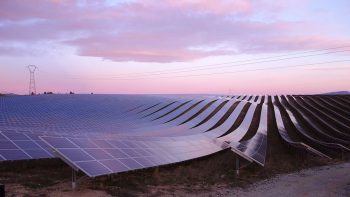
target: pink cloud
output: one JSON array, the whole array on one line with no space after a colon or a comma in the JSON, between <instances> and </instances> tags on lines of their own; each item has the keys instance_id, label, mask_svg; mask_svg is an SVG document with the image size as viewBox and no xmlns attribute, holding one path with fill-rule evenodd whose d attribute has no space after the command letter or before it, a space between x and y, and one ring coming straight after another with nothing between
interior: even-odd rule
<instances>
[{"instance_id":1,"label":"pink cloud","mask_svg":"<svg viewBox=\"0 0 350 197\"><path fill-rule=\"evenodd\" d=\"M190 8L191 10L195 10L203 12L219 14L246 14L251 12L253 7L252 3L251 1L243 0L238 0L234 1L226 0L221 1L213 0L208 0L204 1L198 0L167 0L169 1L165 1L170 5L181 9L186 9Z\"/></svg>"},{"instance_id":2,"label":"pink cloud","mask_svg":"<svg viewBox=\"0 0 350 197\"><path fill-rule=\"evenodd\" d=\"M0 4L0 42L8 44L18 43L29 46L34 43L54 42L75 47L78 55L98 57L115 61L168 62L181 61L189 61L212 56L233 54L239 52L246 53L273 52L279 50L294 50L309 49L334 46L340 43L348 43L349 41L326 36L321 36L322 32L305 30L310 29L310 24L303 22L295 22L279 20L264 22L252 19L255 13L260 13L265 10L283 10L285 5L281 5L266 1L262 3L257 1L230 1L226 0L218 1L210 0L206 1L178 0L155 1L149 0L123 3L112 6L108 6L99 1L88 1L84 4L73 1L56 0L46 1L42 0L36 1L2 0ZM6 55L15 53L16 48L12 47L10 53L3 50L0 54ZM23 47L17 49L19 54L23 54ZM202 46L211 50L199 50ZM312 30L317 30L316 25Z\"/></svg>"}]
</instances>

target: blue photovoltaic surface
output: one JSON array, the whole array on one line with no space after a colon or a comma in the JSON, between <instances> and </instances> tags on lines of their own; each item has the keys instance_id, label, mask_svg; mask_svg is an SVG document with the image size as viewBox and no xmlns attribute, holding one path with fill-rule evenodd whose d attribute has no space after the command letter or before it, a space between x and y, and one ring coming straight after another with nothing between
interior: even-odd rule
<instances>
[{"instance_id":1,"label":"blue photovoltaic surface","mask_svg":"<svg viewBox=\"0 0 350 197\"><path fill-rule=\"evenodd\" d=\"M57 154L64 157L73 167L81 169L87 174L92 177L108 174L138 169L179 162L211 154L223 149L211 139L207 139L187 140L172 138L149 140L144 139L132 141L127 139L125 140L97 140L86 138L82 138L78 139L74 138L50 137L42 137L42 139L51 145L57 142L62 142L68 146L53 147L57 152ZM78 141L83 144L89 144L89 146L78 146L72 143ZM76 148L71 148L73 144ZM94 143L97 142L103 146ZM91 148L92 146L99 148Z\"/></svg>"},{"instance_id":2,"label":"blue photovoltaic surface","mask_svg":"<svg viewBox=\"0 0 350 197\"><path fill-rule=\"evenodd\" d=\"M12 96L0 97L0 161L59 157L74 168L82 171L91 177L175 163L212 154L229 147L235 152L248 160L264 165L265 161L267 145L267 106L269 97L258 95L231 96L203 95L41 95L37 96ZM325 117L335 121L329 122L316 114L326 110L344 121L348 121L346 107L343 99L326 97L316 98L294 96L284 100L280 106L281 110L286 106L304 115L304 119L314 125L314 129L328 137L320 140L313 139L309 132L300 126L291 111L286 108L286 112L299 132L313 142L314 146L348 150L347 146L350 142L332 135L348 136L337 128L349 129L347 125L334 119L328 112ZM279 131L287 143L294 143L282 126L286 120L282 120L280 112L276 111L277 115ZM259 107L262 109L259 115L260 121L256 131L248 131ZM319 122L327 126L332 133L317 126ZM324 102L329 109L322 108L318 109L319 102ZM243 121L233 129L234 124L240 116ZM322 154L309 146L304 146L315 153ZM271 100L274 106L275 100L272 96ZM344 106L342 110L338 111L340 106Z\"/></svg>"},{"instance_id":3,"label":"blue photovoltaic surface","mask_svg":"<svg viewBox=\"0 0 350 197\"><path fill-rule=\"evenodd\" d=\"M16 160L35 159L46 158L50 158L54 157L46 147L48 145L43 146L42 143L43 143L39 138L35 137L33 139L33 135L28 135L24 133L15 132L11 131L0 131L0 157L4 160Z\"/></svg>"}]
</instances>

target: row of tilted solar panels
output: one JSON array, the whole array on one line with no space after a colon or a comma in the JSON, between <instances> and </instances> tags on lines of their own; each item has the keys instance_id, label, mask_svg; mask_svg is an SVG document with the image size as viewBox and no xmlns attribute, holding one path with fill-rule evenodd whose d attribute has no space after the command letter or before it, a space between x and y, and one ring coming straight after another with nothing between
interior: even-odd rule
<instances>
[{"instance_id":1,"label":"row of tilted solar panels","mask_svg":"<svg viewBox=\"0 0 350 197\"><path fill-rule=\"evenodd\" d=\"M53 157L49 147L55 150L55 154L63 159L74 168L82 170L90 176L95 176L173 163L208 155L229 147L235 152L248 160L264 165L266 156L267 138L267 107L268 101L274 103L273 107L279 134L284 141L295 148L302 149L327 158L329 152L340 150L348 150L349 140L348 97L302 96L257 97L253 100L249 97L227 97L199 100L181 101L156 104L150 106L138 107L128 112L124 121L134 123L137 119L140 123L127 127L138 131L136 136L129 137L125 136L120 136L114 139L100 137L100 139L82 138L67 136L52 136L48 135L38 138L41 134L25 133L9 131L2 131L0 138L4 145L0 147L1 159L5 160ZM258 126L253 132L250 128L253 118L258 114L260 118ZM139 128L148 128L146 132ZM299 135L292 135L293 131ZM250 102L244 99L250 98ZM294 129L288 125L294 125Z\"/></svg>"},{"instance_id":2,"label":"row of tilted solar panels","mask_svg":"<svg viewBox=\"0 0 350 197\"><path fill-rule=\"evenodd\" d=\"M108 130L111 128L119 128L117 124L114 120L118 118L122 113L132 106L142 103L152 103L158 101L157 97L145 96L131 96L109 95L39 95L34 97L20 96L14 96L0 97L0 127L4 129L15 130L33 130L37 132L56 134L66 133L70 135L74 134L79 135L83 135L89 132ZM168 99L159 97L160 100L166 100Z\"/></svg>"}]
</instances>

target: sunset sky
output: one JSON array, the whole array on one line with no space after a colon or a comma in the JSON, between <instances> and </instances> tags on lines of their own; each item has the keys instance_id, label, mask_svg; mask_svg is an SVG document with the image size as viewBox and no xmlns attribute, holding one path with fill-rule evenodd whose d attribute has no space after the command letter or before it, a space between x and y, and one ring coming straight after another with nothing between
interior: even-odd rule
<instances>
[{"instance_id":1,"label":"sunset sky","mask_svg":"<svg viewBox=\"0 0 350 197\"><path fill-rule=\"evenodd\" d=\"M273 0L250 1L236 0L153 0L98 1L94 0L0 0L0 92L24 94L28 93L29 75L26 65L37 65L39 69L36 73L37 92L51 91L61 93L72 91L79 93L209 93L232 94L309 94L350 89L350 0L289 0L277 2Z\"/></svg>"}]
</instances>

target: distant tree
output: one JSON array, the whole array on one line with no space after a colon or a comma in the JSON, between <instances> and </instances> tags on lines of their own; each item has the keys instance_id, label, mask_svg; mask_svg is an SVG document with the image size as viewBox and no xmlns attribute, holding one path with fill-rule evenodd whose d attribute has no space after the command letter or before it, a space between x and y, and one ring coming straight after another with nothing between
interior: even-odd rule
<instances>
[{"instance_id":1,"label":"distant tree","mask_svg":"<svg viewBox=\"0 0 350 197\"><path fill-rule=\"evenodd\" d=\"M71 90L69 94L76 94L73 92Z\"/></svg>"}]
</instances>

